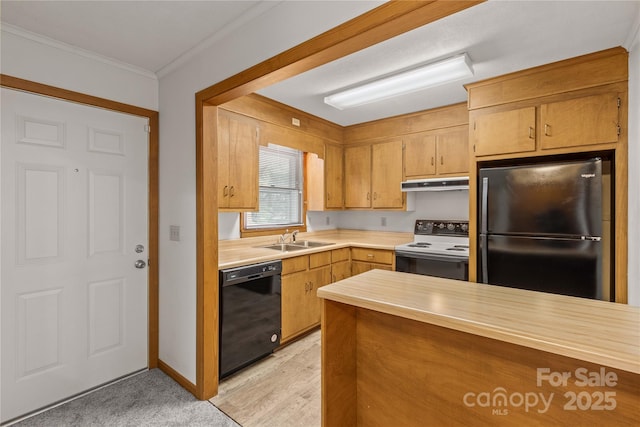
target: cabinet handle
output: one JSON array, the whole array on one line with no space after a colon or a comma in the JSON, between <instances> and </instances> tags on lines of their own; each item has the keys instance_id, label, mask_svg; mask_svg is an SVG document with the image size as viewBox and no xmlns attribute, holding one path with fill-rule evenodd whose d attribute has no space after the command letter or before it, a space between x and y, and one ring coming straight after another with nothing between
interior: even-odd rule
<instances>
[{"instance_id":1,"label":"cabinet handle","mask_svg":"<svg viewBox=\"0 0 640 427\"><path fill-rule=\"evenodd\" d=\"M535 132L534 128L530 126L529 129L529 138L531 139L535 139Z\"/></svg>"},{"instance_id":2,"label":"cabinet handle","mask_svg":"<svg viewBox=\"0 0 640 427\"><path fill-rule=\"evenodd\" d=\"M443 156L441 156L441 160L440 164L443 165L444 164L443 161Z\"/></svg>"},{"instance_id":3,"label":"cabinet handle","mask_svg":"<svg viewBox=\"0 0 640 427\"><path fill-rule=\"evenodd\" d=\"M431 166L434 166L434 157L431 157Z\"/></svg>"},{"instance_id":4,"label":"cabinet handle","mask_svg":"<svg viewBox=\"0 0 640 427\"><path fill-rule=\"evenodd\" d=\"M330 200L330 193L327 193L327 200Z\"/></svg>"},{"instance_id":5,"label":"cabinet handle","mask_svg":"<svg viewBox=\"0 0 640 427\"><path fill-rule=\"evenodd\" d=\"M377 200L377 192L375 192L373 193L374 197L374 200Z\"/></svg>"},{"instance_id":6,"label":"cabinet handle","mask_svg":"<svg viewBox=\"0 0 640 427\"><path fill-rule=\"evenodd\" d=\"M223 195L224 197L228 196L228 186L225 185L223 189Z\"/></svg>"},{"instance_id":7,"label":"cabinet handle","mask_svg":"<svg viewBox=\"0 0 640 427\"><path fill-rule=\"evenodd\" d=\"M550 130L551 132L551 126L547 124L545 124L544 132L545 136L551 136Z\"/></svg>"},{"instance_id":8,"label":"cabinet handle","mask_svg":"<svg viewBox=\"0 0 640 427\"><path fill-rule=\"evenodd\" d=\"M367 254L367 258L372 259L374 258L374 255L372 254Z\"/></svg>"},{"instance_id":9,"label":"cabinet handle","mask_svg":"<svg viewBox=\"0 0 640 427\"><path fill-rule=\"evenodd\" d=\"M235 195L234 186L231 186L230 189L229 193L231 198L232 197Z\"/></svg>"},{"instance_id":10,"label":"cabinet handle","mask_svg":"<svg viewBox=\"0 0 640 427\"><path fill-rule=\"evenodd\" d=\"M370 200L370 192L367 192L367 200Z\"/></svg>"}]
</instances>

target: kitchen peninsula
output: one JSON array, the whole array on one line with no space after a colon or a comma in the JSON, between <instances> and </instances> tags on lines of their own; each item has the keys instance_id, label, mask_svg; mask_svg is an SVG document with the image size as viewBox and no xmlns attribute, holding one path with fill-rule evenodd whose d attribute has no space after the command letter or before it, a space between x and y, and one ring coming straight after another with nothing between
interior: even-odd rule
<instances>
[{"instance_id":1,"label":"kitchen peninsula","mask_svg":"<svg viewBox=\"0 0 640 427\"><path fill-rule=\"evenodd\" d=\"M640 308L622 304L388 271L374 270L318 289L318 296L323 298L322 343L322 418L324 426L345 425L379 426L390 425L639 425L640 417L637 408L640 398Z\"/></svg>"}]
</instances>

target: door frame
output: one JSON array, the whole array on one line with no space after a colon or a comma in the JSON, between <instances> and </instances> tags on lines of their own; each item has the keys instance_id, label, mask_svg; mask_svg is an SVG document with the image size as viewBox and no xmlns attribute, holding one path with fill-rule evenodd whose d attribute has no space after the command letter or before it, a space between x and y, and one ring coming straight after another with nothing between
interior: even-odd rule
<instances>
[{"instance_id":1,"label":"door frame","mask_svg":"<svg viewBox=\"0 0 640 427\"><path fill-rule=\"evenodd\" d=\"M158 202L159 180L159 112L81 93L22 79L0 73L0 87L17 90L84 105L132 115L141 117L148 118L150 130L148 148L148 273L148 369L158 368L159 340L159 295L158 234L159 206Z\"/></svg>"},{"instance_id":2,"label":"door frame","mask_svg":"<svg viewBox=\"0 0 640 427\"><path fill-rule=\"evenodd\" d=\"M217 130L218 106L227 102L353 53L481 3L486 0L435 0L431 1L390 1L292 48L196 93L195 97L196 117L196 234L197 238L196 269L196 375L195 396L203 400L213 398L218 392L219 375L218 368L218 210L217 189Z\"/></svg>"}]
</instances>

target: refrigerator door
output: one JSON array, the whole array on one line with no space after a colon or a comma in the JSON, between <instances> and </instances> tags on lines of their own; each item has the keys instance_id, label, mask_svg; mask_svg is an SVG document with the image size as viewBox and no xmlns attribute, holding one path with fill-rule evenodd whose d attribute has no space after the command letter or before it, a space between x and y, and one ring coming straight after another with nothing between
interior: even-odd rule
<instances>
[{"instance_id":1,"label":"refrigerator door","mask_svg":"<svg viewBox=\"0 0 640 427\"><path fill-rule=\"evenodd\" d=\"M490 235L481 241L480 257L483 268L484 283L559 294L597 299L603 299L602 281L602 242L598 241L555 238L531 237L515 237Z\"/></svg>"},{"instance_id":2,"label":"refrigerator door","mask_svg":"<svg viewBox=\"0 0 640 427\"><path fill-rule=\"evenodd\" d=\"M602 236L602 163L599 158L586 161L551 163L545 164L481 169L479 173L480 193L479 203L480 221L480 234L562 236L573 236L579 238L583 236Z\"/></svg>"}]
</instances>

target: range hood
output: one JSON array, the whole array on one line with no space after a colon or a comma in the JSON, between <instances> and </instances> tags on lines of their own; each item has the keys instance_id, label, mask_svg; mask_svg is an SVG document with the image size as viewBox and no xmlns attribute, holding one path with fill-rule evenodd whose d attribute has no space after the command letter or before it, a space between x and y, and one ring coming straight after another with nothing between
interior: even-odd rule
<instances>
[{"instance_id":1,"label":"range hood","mask_svg":"<svg viewBox=\"0 0 640 427\"><path fill-rule=\"evenodd\" d=\"M408 180L401 183L401 188L403 192L426 191L444 191L465 190L469 189L469 177L447 177L445 178L436 178L424 179Z\"/></svg>"}]
</instances>

